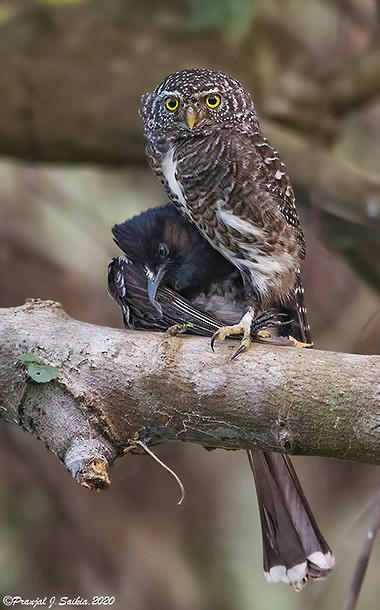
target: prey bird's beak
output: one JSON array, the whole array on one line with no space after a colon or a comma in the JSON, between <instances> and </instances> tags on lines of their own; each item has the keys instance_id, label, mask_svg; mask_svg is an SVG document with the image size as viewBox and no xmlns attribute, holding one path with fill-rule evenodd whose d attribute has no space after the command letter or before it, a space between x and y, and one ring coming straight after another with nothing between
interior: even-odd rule
<instances>
[{"instance_id":1,"label":"prey bird's beak","mask_svg":"<svg viewBox=\"0 0 380 610\"><path fill-rule=\"evenodd\" d=\"M186 121L189 128L189 129L193 129L194 125L197 123L198 115L196 111L193 106L189 106L186 110Z\"/></svg>"},{"instance_id":2,"label":"prey bird's beak","mask_svg":"<svg viewBox=\"0 0 380 610\"><path fill-rule=\"evenodd\" d=\"M158 289L163 278L166 272L165 265L161 265L158 270L156 274L149 272L148 275L148 279L147 290L149 299L152 304L162 316L162 309L160 305L156 299Z\"/></svg>"}]
</instances>

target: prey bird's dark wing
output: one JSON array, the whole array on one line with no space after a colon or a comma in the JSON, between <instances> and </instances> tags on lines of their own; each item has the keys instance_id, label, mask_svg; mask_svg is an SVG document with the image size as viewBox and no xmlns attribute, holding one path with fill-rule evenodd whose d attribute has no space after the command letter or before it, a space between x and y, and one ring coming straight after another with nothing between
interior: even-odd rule
<instances>
[{"instance_id":1,"label":"prey bird's dark wing","mask_svg":"<svg viewBox=\"0 0 380 610\"><path fill-rule=\"evenodd\" d=\"M142 329L156 331L165 331L173 325L188 324L187 333L206 336L212 336L222 323L214 317L199 310L187 300L168 288L164 287L159 288L157 294L160 309L152 304L148 296L147 287L147 276L143 266L132 262L123 256L112 259L108 267L108 288L110 296L118 303L122 310L124 325L129 328Z\"/></svg>"},{"instance_id":2,"label":"prey bird's dark wing","mask_svg":"<svg viewBox=\"0 0 380 610\"><path fill-rule=\"evenodd\" d=\"M108 264L108 290L110 295L119 305L122 311L124 325L128 328L162 331L166 331L165 321L161 319L159 313L149 299L147 291L147 280L144 268L131 262L127 257L116 257Z\"/></svg>"},{"instance_id":3,"label":"prey bird's dark wing","mask_svg":"<svg viewBox=\"0 0 380 610\"><path fill-rule=\"evenodd\" d=\"M193 304L170 289L162 286L158 291L158 300L162 309L165 320L168 323L168 327L177 324L189 324L187 332L191 334L206 336L211 336L217 331L222 323L210 314L197 309Z\"/></svg>"},{"instance_id":4,"label":"prey bird's dark wing","mask_svg":"<svg viewBox=\"0 0 380 610\"><path fill-rule=\"evenodd\" d=\"M237 320L241 314L243 305L231 299L231 292L225 296L213 290L206 294L201 293L194 297L191 302L171 289L161 285L157 292L158 306L154 306L149 298L147 290L147 276L143 266L132 262L125 257L117 257L110 262L108 268L108 290L110 295L119 305L122 311L124 325L128 328L134 328L138 330L167 331L171 326L188 325L185 332L196 335L212 337L222 324L230 320ZM286 322L287 318L275 310L270 310L255 318L255 329L251 329L254 334L262 328L270 327L280 329L287 326ZM214 317L213 312L217 313L219 317ZM229 304L231 311L226 311Z\"/></svg>"}]
</instances>

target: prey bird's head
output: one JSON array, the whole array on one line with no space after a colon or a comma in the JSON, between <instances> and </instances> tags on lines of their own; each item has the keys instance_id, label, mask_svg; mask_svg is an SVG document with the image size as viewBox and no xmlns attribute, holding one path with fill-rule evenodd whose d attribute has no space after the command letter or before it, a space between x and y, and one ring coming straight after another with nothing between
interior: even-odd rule
<instances>
[{"instance_id":1,"label":"prey bird's head","mask_svg":"<svg viewBox=\"0 0 380 610\"><path fill-rule=\"evenodd\" d=\"M203 239L195 228L179 214L173 205L169 204L162 207L152 208L113 228L114 241L124 252L129 260L143 267L147 278L147 290L149 298L159 311L161 309L157 300L157 290L161 284L181 293L190 285L194 283L197 272L197 266L198 250L203 244Z\"/></svg>"},{"instance_id":2,"label":"prey bird's head","mask_svg":"<svg viewBox=\"0 0 380 610\"><path fill-rule=\"evenodd\" d=\"M144 124L145 134L148 140L156 134L169 134L175 137L179 136L209 134L222 128L230 128L237 127L243 130L247 123L252 123L256 116L253 104L249 94L236 79L219 71L204 69L189 69L171 74L161 81L154 91L143 96L140 111Z\"/></svg>"},{"instance_id":3,"label":"prey bird's head","mask_svg":"<svg viewBox=\"0 0 380 610\"><path fill-rule=\"evenodd\" d=\"M160 285L167 287L187 298L202 291L202 286L209 286L210 282L224 276L235 268L207 243L195 227L179 213L171 203L164 206L150 209L133 218L113 227L112 232L116 243L131 262L143 267L147 280L147 290L149 298L160 313L161 309L156 295Z\"/></svg>"}]
</instances>

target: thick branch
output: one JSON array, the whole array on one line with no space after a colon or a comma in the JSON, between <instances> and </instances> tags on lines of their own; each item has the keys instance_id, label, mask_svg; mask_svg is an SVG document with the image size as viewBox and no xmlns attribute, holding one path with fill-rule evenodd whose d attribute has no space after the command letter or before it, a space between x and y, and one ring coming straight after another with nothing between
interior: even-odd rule
<instances>
[{"instance_id":1,"label":"thick branch","mask_svg":"<svg viewBox=\"0 0 380 610\"><path fill-rule=\"evenodd\" d=\"M232 362L228 359L235 346L228 342L217 346L216 354L212 354L207 338L172 337L165 334L134 332L94 326L70 319L57 303L30 301L20 308L0 309L0 414L8 421L17 423L42 440L65 464L77 480L91 487L108 486L107 466L138 438L147 444L179 440L228 449L256 447L289 453L315 455L380 464L380 392L379 379L380 357L343 354L267 346L260 346ZM17 359L23 353L34 353L38 359L59 368L59 379L46 383L36 383L27 376L24 365Z\"/></svg>"}]
</instances>

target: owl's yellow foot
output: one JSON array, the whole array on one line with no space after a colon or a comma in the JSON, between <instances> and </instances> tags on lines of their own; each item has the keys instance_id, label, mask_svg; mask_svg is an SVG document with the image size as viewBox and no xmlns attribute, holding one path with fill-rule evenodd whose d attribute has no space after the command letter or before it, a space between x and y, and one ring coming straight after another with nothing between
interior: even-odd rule
<instances>
[{"instance_id":1,"label":"owl's yellow foot","mask_svg":"<svg viewBox=\"0 0 380 610\"><path fill-rule=\"evenodd\" d=\"M312 348L314 344L308 343L304 343L299 341L290 335L284 335L276 336L278 335L273 335L269 332L264 330L257 333L255 338L255 342L264 343L277 346L281 346L297 348Z\"/></svg>"},{"instance_id":2,"label":"owl's yellow foot","mask_svg":"<svg viewBox=\"0 0 380 610\"><path fill-rule=\"evenodd\" d=\"M234 325L221 327L214 334L211 339L211 347L214 352L214 345L216 340L223 341L226 337L238 335L244 335L238 348L233 354L232 359L236 358L237 356L248 348L252 341L250 331L253 318L253 310L250 308L240 321L239 323Z\"/></svg>"},{"instance_id":3,"label":"owl's yellow foot","mask_svg":"<svg viewBox=\"0 0 380 610\"><path fill-rule=\"evenodd\" d=\"M256 333L256 337L259 339L267 339L271 338L271 333L267 330L260 330Z\"/></svg>"},{"instance_id":4,"label":"owl's yellow foot","mask_svg":"<svg viewBox=\"0 0 380 610\"><path fill-rule=\"evenodd\" d=\"M269 327L274 327L282 324L281 315L274 311L268 311L254 318L254 311L251 307L237 325L225 326L218 329L211 339L211 347L214 352L214 345L216 340L223 341L226 337L233 336L243 336L238 348L234 353L231 359L235 359L238 355L245 351L251 346L253 342L271 340L272 334L266 329Z\"/></svg>"},{"instance_id":5,"label":"owl's yellow foot","mask_svg":"<svg viewBox=\"0 0 380 610\"><path fill-rule=\"evenodd\" d=\"M300 348L311 348L313 347L313 343L307 343L301 342L296 339L290 335L286 338L289 340L293 347Z\"/></svg>"}]
</instances>

